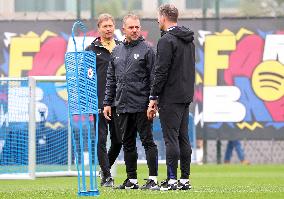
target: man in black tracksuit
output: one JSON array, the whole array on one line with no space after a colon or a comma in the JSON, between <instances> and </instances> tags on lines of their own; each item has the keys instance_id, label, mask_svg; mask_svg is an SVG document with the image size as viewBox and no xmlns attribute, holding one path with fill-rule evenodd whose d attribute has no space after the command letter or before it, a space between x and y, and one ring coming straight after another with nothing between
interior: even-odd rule
<instances>
[{"instance_id":1,"label":"man in black tracksuit","mask_svg":"<svg viewBox=\"0 0 284 199\"><path fill-rule=\"evenodd\" d=\"M115 24L114 20L112 16L108 14L101 14L98 18L98 29L100 36L93 41L86 49L88 51L92 51L96 53L96 66L98 82L98 99L99 111L102 111L99 114L98 144L98 158L102 173L101 174L102 178L101 182L101 186L112 187L114 183L112 176L111 178L110 168L114 163L120 152L122 145L121 135L115 125L115 114L113 114L113 119L109 121L104 118L103 111L103 102L105 91L107 71L108 66L111 59L111 53L114 47L120 43L113 38L114 34ZM109 127L111 144L108 154L106 146L108 131L108 125ZM113 106L111 111L115 112L115 108Z\"/></svg>"},{"instance_id":2,"label":"man in black tracksuit","mask_svg":"<svg viewBox=\"0 0 284 199\"><path fill-rule=\"evenodd\" d=\"M115 47L112 54L112 60L109 66L107 74L107 81L104 105L104 112L105 116L108 120L110 115L113 115L110 107L115 101L116 110L118 115L117 120L122 134L122 138L124 154L124 158L126 166L127 178L122 185L117 188L122 189L137 189L139 188L137 180L137 160L138 156L136 146L136 142L137 130L145 150L147 162L149 170L149 178L146 183L140 189L158 189L157 176L158 162L157 147L153 140L152 129L152 121L147 120L147 106L149 102L149 98L151 81L151 76L154 65L155 54L152 48L144 40L140 35L140 20L136 15L130 14L123 18L123 30L126 38L123 43Z\"/></svg>"},{"instance_id":3,"label":"man in black tracksuit","mask_svg":"<svg viewBox=\"0 0 284 199\"><path fill-rule=\"evenodd\" d=\"M160 28L163 31L162 36L159 40L157 46L157 54L154 78L151 90L149 109L156 109L157 103L158 102L160 120L166 147L167 179L161 183L161 190L173 190L178 189L187 190L191 188L189 180L191 157L192 152L188 134L189 104L193 101L195 72L195 52L193 32L187 28L177 26L178 10L174 5L168 4L164 4L159 9L159 13L158 20ZM180 159L181 178L177 182L177 175L178 161ZM148 113L148 117L152 117Z\"/></svg>"}]
</instances>

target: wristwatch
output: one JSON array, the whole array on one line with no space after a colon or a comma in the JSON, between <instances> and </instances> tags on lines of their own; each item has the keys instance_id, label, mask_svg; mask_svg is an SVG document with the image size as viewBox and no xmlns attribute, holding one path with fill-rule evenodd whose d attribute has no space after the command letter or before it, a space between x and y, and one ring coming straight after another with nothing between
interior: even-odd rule
<instances>
[{"instance_id":1,"label":"wristwatch","mask_svg":"<svg viewBox=\"0 0 284 199\"><path fill-rule=\"evenodd\" d=\"M157 100L158 98L158 96L149 96L149 100Z\"/></svg>"}]
</instances>

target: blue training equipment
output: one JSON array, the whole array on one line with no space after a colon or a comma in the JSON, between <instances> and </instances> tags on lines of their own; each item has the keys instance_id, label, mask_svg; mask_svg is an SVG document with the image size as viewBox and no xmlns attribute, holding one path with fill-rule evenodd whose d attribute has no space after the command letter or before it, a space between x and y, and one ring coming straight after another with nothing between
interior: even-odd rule
<instances>
[{"instance_id":1,"label":"blue training equipment","mask_svg":"<svg viewBox=\"0 0 284 199\"><path fill-rule=\"evenodd\" d=\"M72 36L75 48L75 52L67 52L65 55L66 79L67 83L69 116L72 133L72 141L76 166L78 173L78 196L98 196L99 194L96 175L97 159L98 128L98 105L97 86L96 63L96 54L91 51L84 51L84 45L86 34L86 26L80 21L76 21L72 28ZM76 47L75 32L78 27L84 32L83 45L83 51L78 52ZM87 172L85 167L89 168L90 177L89 184L89 189L87 190L86 174ZM94 115L95 121L95 133L91 133L93 129L94 122L89 119ZM87 159L85 156L87 153Z\"/></svg>"}]
</instances>

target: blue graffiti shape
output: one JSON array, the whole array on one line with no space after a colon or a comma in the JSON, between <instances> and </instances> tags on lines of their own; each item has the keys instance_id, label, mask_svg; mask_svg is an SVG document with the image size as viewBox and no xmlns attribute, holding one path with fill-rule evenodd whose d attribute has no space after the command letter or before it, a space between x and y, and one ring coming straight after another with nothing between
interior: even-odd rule
<instances>
[{"instance_id":1,"label":"blue graffiti shape","mask_svg":"<svg viewBox=\"0 0 284 199\"><path fill-rule=\"evenodd\" d=\"M266 122L273 121L271 116L265 106L263 101L262 101L255 95L251 85L251 82L249 78L243 77L237 77L233 80L235 81L235 85L239 88L241 92L241 96L239 100L245 107L246 109L246 115L243 121L247 121L245 122L251 121Z\"/></svg>"},{"instance_id":2,"label":"blue graffiti shape","mask_svg":"<svg viewBox=\"0 0 284 199\"><path fill-rule=\"evenodd\" d=\"M270 31L266 32L258 29L257 31L260 36L264 39L266 38L266 35L271 34L273 34L274 31Z\"/></svg>"},{"instance_id":3,"label":"blue graffiti shape","mask_svg":"<svg viewBox=\"0 0 284 199\"><path fill-rule=\"evenodd\" d=\"M63 32L60 33L60 34L67 42L69 39L70 35L67 34Z\"/></svg>"},{"instance_id":4,"label":"blue graffiti shape","mask_svg":"<svg viewBox=\"0 0 284 199\"><path fill-rule=\"evenodd\" d=\"M57 91L54 83L39 83L38 86L39 87L43 90L44 94L44 96L42 100L40 101L43 102L48 107L48 111L49 113L47 119L47 121L52 123L56 122L67 123L68 118L67 111L67 103L63 100L57 95Z\"/></svg>"},{"instance_id":5,"label":"blue graffiti shape","mask_svg":"<svg viewBox=\"0 0 284 199\"><path fill-rule=\"evenodd\" d=\"M231 128L235 128L235 124L232 122L227 122L226 124Z\"/></svg>"},{"instance_id":6,"label":"blue graffiti shape","mask_svg":"<svg viewBox=\"0 0 284 199\"><path fill-rule=\"evenodd\" d=\"M5 76L9 76L8 75L9 70L8 72L9 68L8 70L9 66L8 68L9 65L9 55L7 51L8 50L3 49L3 51L4 63L0 65L0 70L1 70L3 71Z\"/></svg>"},{"instance_id":7,"label":"blue graffiti shape","mask_svg":"<svg viewBox=\"0 0 284 199\"><path fill-rule=\"evenodd\" d=\"M201 48L197 48L197 49L199 60L200 61L196 63L196 67L197 71L203 75L204 73L204 53Z\"/></svg>"},{"instance_id":8,"label":"blue graffiti shape","mask_svg":"<svg viewBox=\"0 0 284 199\"><path fill-rule=\"evenodd\" d=\"M268 122L270 123L266 123L265 126L266 127L270 127L271 126L275 128L277 130L278 130L284 127L284 123L282 122L283 123L277 122Z\"/></svg>"},{"instance_id":9,"label":"blue graffiti shape","mask_svg":"<svg viewBox=\"0 0 284 199\"><path fill-rule=\"evenodd\" d=\"M223 124L222 122L218 122L218 123L209 124L208 127L211 128L215 129L219 129Z\"/></svg>"}]
</instances>

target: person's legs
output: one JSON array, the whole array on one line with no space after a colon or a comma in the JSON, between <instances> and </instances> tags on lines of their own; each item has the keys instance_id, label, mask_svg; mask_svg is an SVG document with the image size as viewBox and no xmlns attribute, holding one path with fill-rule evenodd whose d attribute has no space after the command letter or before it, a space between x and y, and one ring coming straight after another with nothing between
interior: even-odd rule
<instances>
[{"instance_id":1,"label":"person's legs","mask_svg":"<svg viewBox=\"0 0 284 199\"><path fill-rule=\"evenodd\" d=\"M180 156L180 158L181 179L188 179L190 174L190 170L191 158L192 151L189 139L188 131L189 115L189 108L188 104L185 104L184 106L183 115L180 128L179 135Z\"/></svg>"},{"instance_id":2,"label":"person's legs","mask_svg":"<svg viewBox=\"0 0 284 199\"><path fill-rule=\"evenodd\" d=\"M130 179L137 179L137 159L138 157L136 145L136 140L137 130L135 121L132 113L123 113L118 115L118 123L121 131L122 137L123 148L124 154L124 158L126 166L127 178Z\"/></svg>"},{"instance_id":3,"label":"person's legs","mask_svg":"<svg viewBox=\"0 0 284 199\"><path fill-rule=\"evenodd\" d=\"M106 145L107 139L108 130L107 129L107 122L103 115L103 114L100 113L99 116L99 121L98 128L99 126L98 133L98 159L102 172L104 180L105 179L111 176L110 172L109 159L107 153Z\"/></svg>"},{"instance_id":4,"label":"person's legs","mask_svg":"<svg viewBox=\"0 0 284 199\"><path fill-rule=\"evenodd\" d=\"M137 127L142 144L145 150L146 157L147 163L149 170L149 176L157 176L158 174L158 152L157 147L154 141L152 133L152 122L147 119L147 117L146 112L142 112L140 113L136 113L136 119Z\"/></svg>"},{"instance_id":5,"label":"person's legs","mask_svg":"<svg viewBox=\"0 0 284 199\"><path fill-rule=\"evenodd\" d=\"M109 127L110 135L111 145L108 152L109 164L110 169L116 160L119 154L122 147L122 136L120 130L120 129L117 125L117 117L115 108L112 108L112 117L110 122L109 120Z\"/></svg>"},{"instance_id":6,"label":"person's legs","mask_svg":"<svg viewBox=\"0 0 284 199\"><path fill-rule=\"evenodd\" d=\"M234 140L236 141L233 141L234 146L236 150L238 157L241 162L244 161L245 157L244 156L244 152L242 148L241 143L239 140Z\"/></svg>"},{"instance_id":7,"label":"person's legs","mask_svg":"<svg viewBox=\"0 0 284 199\"><path fill-rule=\"evenodd\" d=\"M166 154L167 174L167 178L176 180L177 179L177 175L178 161L180 157L179 138L179 132L182 119L182 115L179 110L178 106L175 104L162 104L164 105L160 105L160 107L159 112L161 125L166 148Z\"/></svg>"},{"instance_id":8,"label":"person's legs","mask_svg":"<svg viewBox=\"0 0 284 199\"><path fill-rule=\"evenodd\" d=\"M229 163L231 159L233 150L234 145L233 147L233 141L229 140L228 141L226 149L224 161L225 163Z\"/></svg>"}]
</instances>

